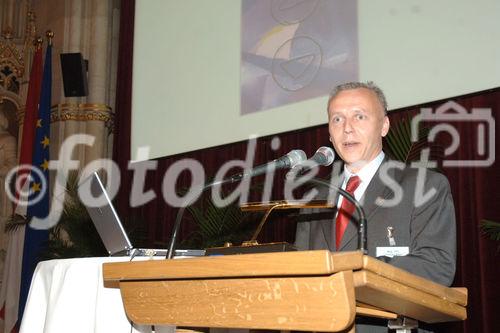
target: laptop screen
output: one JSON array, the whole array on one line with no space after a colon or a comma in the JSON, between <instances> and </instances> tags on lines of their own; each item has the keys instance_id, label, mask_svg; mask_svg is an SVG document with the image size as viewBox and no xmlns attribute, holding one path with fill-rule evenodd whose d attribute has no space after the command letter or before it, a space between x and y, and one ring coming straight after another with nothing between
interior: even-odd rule
<instances>
[{"instance_id":1,"label":"laptop screen","mask_svg":"<svg viewBox=\"0 0 500 333\"><path fill-rule=\"evenodd\" d=\"M102 240L106 249L110 255L113 255L122 252L132 250L132 245L125 231L117 213L113 206L105 187L98 174L95 171L85 182L90 182L90 191L95 198L102 196L105 198L105 204L98 207L85 206Z\"/></svg>"}]
</instances>

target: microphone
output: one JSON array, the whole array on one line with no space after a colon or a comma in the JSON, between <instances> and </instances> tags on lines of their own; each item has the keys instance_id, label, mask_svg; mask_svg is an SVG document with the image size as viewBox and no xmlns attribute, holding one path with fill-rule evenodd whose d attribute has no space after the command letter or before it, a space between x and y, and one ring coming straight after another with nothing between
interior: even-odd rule
<instances>
[{"instance_id":1,"label":"microphone","mask_svg":"<svg viewBox=\"0 0 500 333\"><path fill-rule=\"evenodd\" d=\"M257 176L265 173L269 171L280 169L293 168L300 164L306 160L306 153L302 150L292 150L284 156L267 163L253 168L249 170L235 175L230 177L228 181L231 183L238 181L245 178Z\"/></svg>"},{"instance_id":2,"label":"microphone","mask_svg":"<svg viewBox=\"0 0 500 333\"><path fill-rule=\"evenodd\" d=\"M291 179L295 178L299 174L303 173L306 171L318 166L328 166L332 164L334 160L335 156L333 149L325 146L321 146L323 147L318 148L314 155L309 159L292 167L290 171L286 175L286 179Z\"/></svg>"},{"instance_id":3,"label":"microphone","mask_svg":"<svg viewBox=\"0 0 500 333\"><path fill-rule=\"evenodd\" d=\"M300 150L293 150L281 157L272 161L235 175L231 177L206 183L200 191L200 195L207 189L213 186L229 183L233 183L244 178L252 177L263 174L269 171L278 169L291 168L306 160L306 155L304 151ZM174 225L168 249L167 259L172 259L174 254L176 241L182 218L182 217L187 206L191 205L193 201L198 197L195 196L187 201L183 206L179 208Z\"/></svg>"}]
</instances>

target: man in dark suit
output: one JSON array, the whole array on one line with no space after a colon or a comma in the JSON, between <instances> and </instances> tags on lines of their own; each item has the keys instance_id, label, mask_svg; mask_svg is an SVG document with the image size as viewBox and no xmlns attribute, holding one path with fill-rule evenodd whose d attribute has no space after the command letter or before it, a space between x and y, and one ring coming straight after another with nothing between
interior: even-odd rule
<instances>
[{"instance_id":1,"label":"man in dark suit","mask_svg":"<svg viewBox=\"0 0 500 333\"><path fill-rule=\"evenodd\" d=\"M365 211L367 222L368 254L395 266L438 283L450 285L454 279L456 255L456 232L454 207L448 182L444 176L436 172L420 167L407 166L402 163L389 160L382 150L382 138L387 134L390 124L386 113L387 105L383 92L371 82L363 83L356 82L340 85L332 91L328 104L328 115L330 139L336 151L343 161L343 165L334 165L334 173L339 174L338 186L352 192ZM333 198L340 210L330 218L299 223L297 228L296 245L301 249L328 249L332 251L357 250L358 240L356 214L352 212L347 204L340 198ZM381 332L371 325L365 330L357 326L358 331ZM325 198L331 190L320 189L318 196Z\"/></svg>"}]
</instances>

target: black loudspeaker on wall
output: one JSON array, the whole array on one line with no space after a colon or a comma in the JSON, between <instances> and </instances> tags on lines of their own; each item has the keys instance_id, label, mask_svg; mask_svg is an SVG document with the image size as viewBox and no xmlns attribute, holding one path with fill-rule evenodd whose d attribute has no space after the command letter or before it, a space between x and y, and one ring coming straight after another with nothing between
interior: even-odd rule
<instances>
[{"instance_id":1,"label":"black loudspeaker on wall","mask_svg":"<svg viewBox=\"0 0 500 333\"><path fill-rule=\"evenodd\" d=\"M86 62L83 58L81 53L61 53L60 57L64 89L64 93L66 97L80 97L88 95L87 70Z\"/></svg>"}]
</instances>

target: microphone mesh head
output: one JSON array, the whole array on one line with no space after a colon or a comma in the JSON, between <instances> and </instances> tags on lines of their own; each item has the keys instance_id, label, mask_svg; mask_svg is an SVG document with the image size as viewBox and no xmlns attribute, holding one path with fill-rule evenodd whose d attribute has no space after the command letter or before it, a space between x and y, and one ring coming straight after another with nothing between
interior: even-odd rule
<instances>
[{"instance_id":1,"label":"microphone mesh head","mask_svg":"<svg viewBox=\"0 0 500 333\"><path fill-rule=\"evenodd\" d=\"M316 151L315 155L318 154L321 156L321 161L318 161L319 164L323 166L328 166L332 164L334 160L335 156L335 154L332 148L324 146L322 146Z\"/></svg>"},{"instance_id":2,"label":"microphone mesh head","mask_svg":"<svg viewBox=\"0 0 500 333\"><path fill-rule=\"evenodd\" d=\"M304 151L302 150L292 150L287 154L289 162L290 162L290 167L294 167L296 165L301 163L307 159L307 157Z\"/></svg>"}]
</instances>

